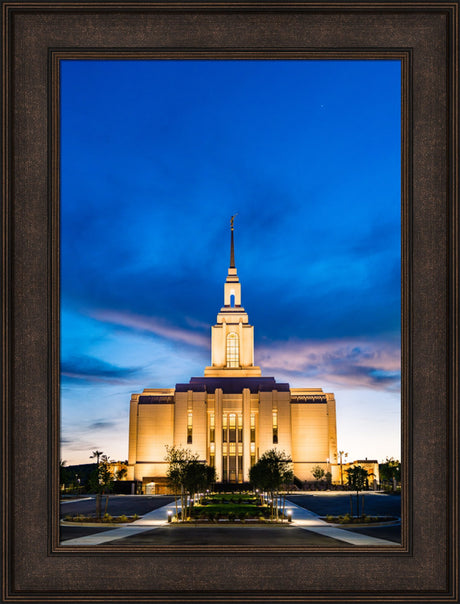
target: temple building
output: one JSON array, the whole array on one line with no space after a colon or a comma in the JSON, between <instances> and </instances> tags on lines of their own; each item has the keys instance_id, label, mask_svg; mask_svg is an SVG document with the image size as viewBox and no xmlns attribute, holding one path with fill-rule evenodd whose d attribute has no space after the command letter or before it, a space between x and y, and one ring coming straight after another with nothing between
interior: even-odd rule
<instances>
[{"instance_id":1,"label":"temple building","mask_svg":"<svg viewBox=\"0 0 460 604\"><path fill-rule=\"evenodd\" d=\"M249 469L265 451L275 448L283 451L292 459L294 474L300 481L313 480L312 471L318 465L335 476L337 467L336 405L333 393L324 393L321 388L291 388L288 383L278 383L274 377L262 376L260 367L254 365L254 327L250 325L248 315L241 304L241 288L234 259L234 231L232 218L231 226L230 263L224 287L224 304L218 313L216 323L211 329L211 365L205 368L203 377L192 377L188 383L177 383L174 388L151 388L131 395L129 434L128 479L141 481L145 490L159 493L165 490L167 466L165 459L167 445L186 447L216 469L218 480L222 482L241 483L249 481Z\"/></svg>"}]
</instances>

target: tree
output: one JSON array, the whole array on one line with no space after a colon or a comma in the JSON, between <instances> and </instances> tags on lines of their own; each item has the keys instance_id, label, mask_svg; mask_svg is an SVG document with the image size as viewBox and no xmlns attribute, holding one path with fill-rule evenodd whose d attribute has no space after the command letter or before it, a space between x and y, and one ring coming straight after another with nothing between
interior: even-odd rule
<instances>
[{"instance_id":1,"label":"tree","mask_svg":"<svg viewBox=\"0 0 460 604\"><path fill-rule=\"evenodd\" d=\"M99 464L100 457L103 455L103 452L98 450L92 452L92 455L90 455L90 458L96 458L97 461L96 462L98 466Z\"/></svg>"},{"instance_id":2,"label":"tree","mask_svg":"<svg viewBox=\"0 0 460 604\"><path fill-rule=\"evenodd\" d=\"M379 464L379 470L380 480L383 482L389 482L392 486L392 490L394 490L394 482L401 482L401 465L399 460L396 460L392 457L388 458L387 456L385 463Z\"/></svg>"},{"instance_id":3,"label":"tree","mask_svg":"<svg viewBox=\"0 0 460 604\"><path fill-rule=\"evenodd\" d=\"M343 459L347 460L346 459L348 455L348 453L342 450L338 452L338 459L336 453L334 456L335 458L338 462L340 466L340 472L341 484L343 487Z\"/></svg>"},{"instance_id":4,"label":"tree","mask_svg":"<svg viewBox=\"0 0 460 604\"><path fill-rule=\"evenodd\" d=\"M60 485L64 487L64 492L65 490L65 485L71 483L73 480L73 475L72 471L68 468L66 466L66 462L65 460L61 460L59 464L60 474Z\"/></svg>"},{"instance_id":5,"label":"tree","mask_svg":"<svg viewBox=\"0 0 460 604\"><path fill-rule=\"evenodd\" d=\"M184 482L186 468L189 463L198 460L198 454L193 455L190 450L176 446L166 446L167 454L165 458L168 464L167 476L169 480L169 483L173 490L175 496L176 518L178 518L178 513L177 496L180 492L181 506L181 519L187 518L187 495Z\"/></svg>"},{"instance_id":6,"label":"tree","mask_svg":"<svg viewBox=\"0 0 460 604\"><path fill-rule=\"evenodd\" d=\"M217 480L217 476L216 469L212 466L206 465L206 484L203 490L210 488L214 485Z\"/></svg>"},{"instance_id":7,"label":"tree","mask_svg":"<svg viewBox=\"0 0 460 604\"><path fill-rule=\"evenodd\" d=\"M96 516L99 520L101 516L101 501L104 494L106 495L105 513L107 513L109 494L113 488L114 477L110 465L109 459L107 455L103 455L100 451L101 459L96 468L91 474L89 478L89 484L91 491L96 493Z\"/></svg>"},{"instance_id":8,"label":"tree","mask_svg":"<svg viewBox=\"0 0 460 604\"><path fill-rule=\"evenodd\" d=\"M313 468L312 474L316 481L319 481L323 479L325 475L325 472L323 468L320 468L322 467L318 465Z\"/></svg>"},{"instance_id":9,"label":"tree","mask_svg":"<svg viewBox=\"0 0 460 604\"><path fill-rule=\"evenodd\" d=\"M359 492L365 490L368 474L367 470L361 466L354 466L346 470L348 477L348 484L349 488L356 491L357 499L357 516L359 516Z\"/></svg>"},{"instance_id":10,"label":"tree","mask_svg":"<svg viewBox=\"0 0 460 604\"><path fill-rule=\"evenodd\" d=\"M198 454L191 453L191 450L175 446L170 447L166 446L167 454L165 458L168 464L167 476L174 493L175 498L176 518L178 518L178 496L180 493L181 505L181 519L184 520L188 517L191 503L196 494L212 485L216 480L216 473L214 468L209 466L198 459Z\"/></svg>"},{"instance_id":11,"label":"tree","mask_svg":"<svg viewBox=\"0 0 460 604\"><path fill-rule=\"evenodd\" d=\"M117 480L123 480L127 473L127 468L125 467L121 467L115 474L116 481Z\"/></svg>"},{"instance_id":12,"label":"tree","mask_svg":"<svg viewBox=\"0 0 460 604\"><path fill-rule=\"evenodd\" d=\"M266 451L252 467L250 470L250 481L254 487L269 493L270 499L270 517L272 520L276 514L277 520L279 513L279 492L282 486L287 487L292 483L294 477L291 465L291 459L287 457L284 451L279 451L275 449L271 449ZM283 503L283 512L285 507L285 494L284 492Z\"/></svg>"}]
</instances>

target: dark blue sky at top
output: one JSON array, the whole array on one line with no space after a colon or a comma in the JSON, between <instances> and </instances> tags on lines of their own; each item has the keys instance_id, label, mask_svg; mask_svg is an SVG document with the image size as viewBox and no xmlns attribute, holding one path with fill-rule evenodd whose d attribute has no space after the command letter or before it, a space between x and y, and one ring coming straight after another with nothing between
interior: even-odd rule
<instances>
[{"instance_id":1,"label":"dark blue sky at top","mask_svg":"<svg viewBox=\"0 0 460 604\"><path fill-rule=\"evenodd\" d=\"M389 61L63 61L61 74L62 192L61 290L63 307L83 314L102 309L158 317L169 324L207 334L221 303L229 253L229 218L238 211L235 223L236 263L242 286L242 301L255 328L255 342L311 338L315 339L394 334L400 332L400 65Z\"/></svg>"},{"instance_id":2,"label":"dark blue sky at top","mask_svg":"<svg viewBox=\"0 0 460 604\"><path fill-rule=\"evenodd\" d=\"M400 381L400 67L397 61L69 61L61 62L61 427L62 457L70 463L86 463L91 450L99 449L118 459L126 459L129 395L148 387L172 387L202 373L210 361L210 329L223 302L223 286L229 262L229 219L235 212L235 259L242 287L242 302L255 329L255 361L265 374L301 387L320 387L336 395L338 443L353 459L399 457Z\"/></svg>"}]
</instances>

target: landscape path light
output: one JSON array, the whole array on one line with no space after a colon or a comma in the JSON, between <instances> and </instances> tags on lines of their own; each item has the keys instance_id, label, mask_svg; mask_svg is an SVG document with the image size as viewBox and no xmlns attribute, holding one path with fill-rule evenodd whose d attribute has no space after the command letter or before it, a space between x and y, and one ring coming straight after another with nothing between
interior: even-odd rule
<instances>
[{"instance_id":1,"label":"landscape path light","mask_svg":"<svg viewBox=\"0 0 460 604\"><path fill-rule=\"evenodd\" d=\"M290 509L287 510L288 522L292 522L292 510Z\"/></svg>"},{"instance_id":2,"label":"landscape path light","mask_svg":"<svg viewBox=\"0 0 460 604\"><path fill-rule=\"evenodd\" d=\"M172 512L173 511L169 510L167 512L167 522L170 523L171 523L172 517Z\"/></svg>"}]
</instances>

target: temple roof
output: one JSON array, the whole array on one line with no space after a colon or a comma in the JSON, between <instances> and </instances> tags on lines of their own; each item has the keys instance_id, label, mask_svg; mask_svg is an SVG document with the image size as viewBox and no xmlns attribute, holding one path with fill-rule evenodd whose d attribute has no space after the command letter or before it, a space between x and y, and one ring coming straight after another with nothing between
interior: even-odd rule
<instances>
[{"instance_id":1,"label":"temple roof","mask_svg":"<svg viewBox=\"0 0 460 604\"><path fill-rule=\"evenodd\" d=\"M268 392L275 390L279 392L290 392L290 387L288 383L277 383L274 377L218 377L214 378L210 377L192 377L189 383L180 383L176 384L176 392L185 392L189 391L214 393L216 389L222 389L223 393L228 394L238 394L242 393L243 389L248 388L251 393Z\"/></svg>"}]
</instances>

